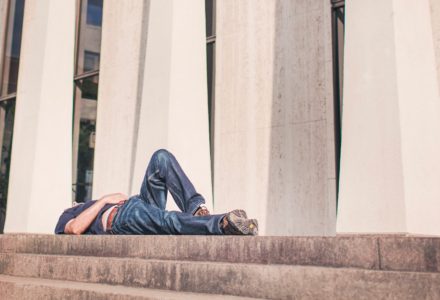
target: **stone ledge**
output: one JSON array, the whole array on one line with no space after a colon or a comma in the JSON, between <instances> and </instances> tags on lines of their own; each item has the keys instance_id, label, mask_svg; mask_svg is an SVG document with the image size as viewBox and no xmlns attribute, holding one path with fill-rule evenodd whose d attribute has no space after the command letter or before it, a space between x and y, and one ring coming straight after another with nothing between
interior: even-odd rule
<instances>
[{"instance_id":1,"label":"stone ledge","mask_svg":"<svg viewBox=\"0 0 440 300\"><path fill-rule=\"evenodd\" d=\"M213 236L77 236L20 234L6 234L0 236L0 252L32 253L62 255L96 256L115 257L131 257L151 259L207 261L247 263L301 265L336 267L347 267L376 270L430 272L440 272L440 238L434 237L410 237L398 235L370 236L357 235L330 237L263 237Z\"/></svg>"},{"instance_id":2,"label":"stone ledge","mask_svg":"<svg viewBox=\"0 0 440 300\"><path fill-rule=\"evenodd\" d=\"M81 300L85 299L104 300L161 300L165 299L170 300L201 300L205 299L222 300L238 300L255 299L242 297L224 295L204 294L158 290L143 288L137 288L114 285L88 283L71 281L54 280L26 277L17 277L5 275L0 275L0 299L18 300L27 299L77 299Z\"/></svg>"},{"instance_id":3,"label":"stone ledge","mask_svg":"<svg viewBox=\"0 0 440 300\"><path fill-rule=\"evenodd\" d=\"M0 273L7 275L82 282L118 285L199 293L207 293L276 299L376 299L389 297L395 299L440 299L440 273L383 271L346 268L337 268L306 266L250 264L161 260L152 260L132 258L122 258L20 254L0 254Z\"/></svg>"}]
</instances>

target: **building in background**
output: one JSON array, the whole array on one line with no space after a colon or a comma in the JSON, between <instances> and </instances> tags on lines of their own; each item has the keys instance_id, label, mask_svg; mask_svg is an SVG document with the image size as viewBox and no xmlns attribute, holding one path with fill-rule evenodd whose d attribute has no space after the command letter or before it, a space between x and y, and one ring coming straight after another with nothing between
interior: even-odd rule
<instances>
[{"instance_id":1,"label":"building in background","mask_svg":"<svg viewBox=\"0 0 440 300\"><path fill-rule=\"evenodd\" d=\"M74 101L73 128L73 153L72 176L73 184L72 189L74 202L84 202L92 199L93 175L94 152L96 125L100 55L103 0L90 0L88 1L78 1L77 16L75 69L74 84L75 82Z\"/></svg>"},{"instance_id":2,"label":"building in background","mask_svg":"<svg viewBox=\"0 0 440 300\"><path fill-rule=\"evenodd\" d=\"M333 235L337 233L402 233L440 235L440 219L435 215L440 208L440 102L440 5L431 0L414 1L410 3L388 0L361 1L319 0L256 1L216 0L137 0L129 1L107 0L0 0L0 144L0 228L7 232L52 232L60 212L74 201L83 202L113 192L137 194L149 158L156 149L167 148L175 154L212 211L221 213L241 206L260 221L262 235Z\"/></svg>"},{"instance_id":3,"label":"building in background","mask_svg":"<svg viewBox=\"0 0 440 300\"><path fill-rule=\"evenodd\" d=\"M7 199L12 147L12 143L14 120L18 75L20 55L22 26L23 22L24 4L24 0L17 0L13 1L0 1L0 20L2 20L0 31L0 39L1 43L0 52L0 150L0 230L3 230L6 214Z\"/></svg>"}]
</instances>

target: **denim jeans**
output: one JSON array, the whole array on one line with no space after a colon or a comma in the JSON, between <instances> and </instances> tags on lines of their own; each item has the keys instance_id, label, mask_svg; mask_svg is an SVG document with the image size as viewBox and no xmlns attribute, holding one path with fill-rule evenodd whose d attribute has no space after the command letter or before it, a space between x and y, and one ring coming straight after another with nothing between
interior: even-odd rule
<instances>
[{"instance_id":1,"label":"denim jeans","mask_svg":"<svg viewBox=\"0 0 440 300\"><path fill-rule=\"evenodd\" d=\"M225 214L205 216L193 216L193 213L197 210L200 205L205 203L204 197L197 193L194 187L181 168L174 156L166 150L158 150L153 155L147 168L145 176L140 190L140 194L131 197L119 209L113 221L111 233L116 234L186 234L190 235L223 234L220 223ZM167 191L169 191L181 212L165 210L167 199Z\"/></svg>"}]
</instances>

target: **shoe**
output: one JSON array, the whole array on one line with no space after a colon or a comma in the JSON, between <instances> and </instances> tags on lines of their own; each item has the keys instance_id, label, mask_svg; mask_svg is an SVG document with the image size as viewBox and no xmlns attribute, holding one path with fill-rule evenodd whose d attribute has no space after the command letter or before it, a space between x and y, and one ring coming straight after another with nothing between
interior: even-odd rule
<instances>
[{"instance_id":1,"label":"shoe","mask_svg":"<svg viewBox=\"0 0 440 300\"><path fill-rule=\"evenodd\" d=\"M242 210L234 210L226 214L225 218L226 218L227 223L223 229L224 233L228 235L258 235L258 221L255 219L247 219L247 214Z\"/></svg>"},{"instance_id":2,"label":"shoe","mask_svg":"<svg viewBox=\"0 0 440 300\"><path fill-rule=\"evenodd\" d=\"M248 218L247 215L247 214L244 210L240 209L235 209L237 210L234 210L239 216L246 219Z\"/></svg>"}]
</instances>

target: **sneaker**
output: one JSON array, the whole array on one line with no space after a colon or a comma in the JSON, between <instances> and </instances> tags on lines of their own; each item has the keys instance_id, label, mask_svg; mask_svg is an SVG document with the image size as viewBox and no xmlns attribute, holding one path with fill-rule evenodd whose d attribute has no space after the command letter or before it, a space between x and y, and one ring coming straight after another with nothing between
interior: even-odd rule
<instances>
[{"instance_id":1,"label":"sneaker","mask_svg":"<svg viewBox=\"0 0 440 300\"><path fill-rule=\"evenodd\" d=\"M233 211L235 212L241 217L247 219L247 217L248 219L247 214L244 210L240 209L237 209Z\"/></svg>"},{"instance_id":2,"label":"sneaker","mask_svg":"<svg viewBox=\"0 0 440 300\"><path fill-rule=\"evenodd\" d=\"M258 235L258 221L255 219L247 219L247 214L242 210L234 210L228 213L227 213L225 217L227 222L223 229L225 234L232 235Z\"/></svg>"}]
</instances>

